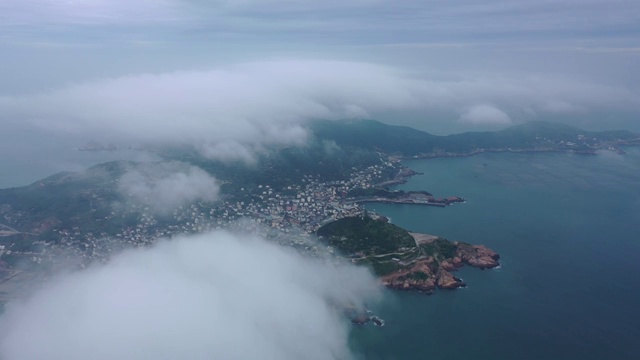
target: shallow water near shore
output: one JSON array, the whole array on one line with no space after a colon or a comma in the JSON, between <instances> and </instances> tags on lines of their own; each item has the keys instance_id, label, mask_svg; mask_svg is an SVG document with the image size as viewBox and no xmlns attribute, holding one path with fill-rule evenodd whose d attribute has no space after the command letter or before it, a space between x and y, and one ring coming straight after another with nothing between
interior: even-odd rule
<instances>
[{"instance_id":1,"label":"shallow water near shore","mask_svg":"<svg viewBox=\"0 0 640 360\"><path fill-rule=\"evenodd\" d=\"M557 153L535 154L484 154L472 157L406 161L406 165L425 174L416 176L397 188L405 190L426 190L438 197L457 195L468 201L445 208L412 205L370 204L366 208L390 217L393 223L413 231L437 235L453 240L484 244L501 254L502 268L482 271L467 267L456 273L468 284L467 288L451 291L439 291L433 296L411 293L389 292L388 299L374 310L387 321L384 328L370 326L353 329L351 339L352 348L365 359L604 359L640 359L640 220L640 148L630 148L625 156L607 152L594 156Z\"/></svg>"}]
</instances>

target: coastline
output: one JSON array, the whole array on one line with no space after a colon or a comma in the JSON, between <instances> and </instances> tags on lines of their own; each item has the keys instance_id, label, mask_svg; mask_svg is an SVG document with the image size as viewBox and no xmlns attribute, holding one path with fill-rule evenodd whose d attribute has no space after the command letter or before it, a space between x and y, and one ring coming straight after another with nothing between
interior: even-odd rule
<instances>
[{"instance_id":1,"label":"coastline","mask_svg":"<svg viewBox=\"0 0 640 360\"><path fill-rule=\"evenodd\" d=\"M601 151L611 152L623 155L627 152L619 147L640 147L640 139L635 139L622 144L614 144L618 147L602 148L597 148L589 150L559 149L550 148L536 149L481 149L466 153L455 153L451 152L443 153L427 153L409 156L403 155L387 155L389 160L401 163L408 160L425 160L441 158L461 158L470 157L483 154L501 154L505 153L526 154L565 153L594 156L599 155ZM392 179L376 184L377 187L387 188L407 183L414 175L423 175L423 173L418 172L403 164L404 169ZM404 202L386 201L379 201L359 201L363 202L403 203ZM432 204L436 207L442 205ZM422 204L425 205L433 205L431 204Z\"/></svg>"},{"instance_id":2,"label":"coastline","mask_svg":"<svg viewBox=\"0 0 640 360\"><path fill-rule=\"evenodd\" d=\"M352 202L357 203L377 203L398 204L402 204L421 205L441 207L445 207L448 205L444 203L426 202L416 202L412 200L399 200L391 199L382 198L378 199L370 199L356 200Z\"/></svg>"},{"instance_id":3,"label":"coastline","mask_svg":"<svg viewBox=\"0 0 640 360\"><path fill-rule=\"evenodd\" d=\"M383 285L393 290L416 291L429 295L435 294L436 289L452 290L468 286L462 279L452 274L465 265L482 270L500 267L500 255L484 245L474 245L456 241L451 242L435 235L413 232L408 232L414 240L420 255L403 268L379 278ZM443 241L453 247L453 253L448 256L444 256L440 253L428 249L437 249Z\"/></svg>"},{"instance_id":4,"label":"coastline","mask_svg":"<svg viewBox=\"0 0 640 360\"><path fill-rule=\"evenodd\" d=\"M444 153L427 153L409 156L403 155L393 155L389 156L390 159L394 159L398 161L407 160L432 159L439 158L450 158L469 157L486 153L570 153L584 155L598 155L598 151L607 151L618 152L623 151L617 147L613 147L609 149L600 147L587 150L567 149L548 148L534 149L480 149L465 153L446 152ZM626 143L624 144L615 144L615 146L622 147L636 147L640 146L640 143Z\"/></svg>"},{"instance_id":5,"label":"coastline","mask_svg":"<svg viewBox=\"0 0 640 360\"><path fill-rule=\"evenodd\" d=\"M410 156L398 156L397 158L401 160L411 160L443 158L450 158L469 157L486 153L555 153L577 153L576 151L567 149L524 149L520 150L508 149L483 149L465 153L429 153ZM598 154L595 152L588 154L594 155Z\"/></svg>"},{"instance_id":6,"label":"coastline","mask_svg":"<svg viewBox=\"0 0 640 360\"><path fill-rule=\"evenodd\" d=\"M620 358L633 359L640 351L636 341L637 333L635 311L639 297L637 288L631 287L640 266L634 257L640 244L634 238L638 224L638 187L640 147L630 147L627 155L613 157L616 152L602 151L600 156L581 157L554 153L527 155L500 154L454 159L429 160L404 163L430 175L412 177L405 189L427 189L437 193L459 191L470 201L462 207L459 216L433 209L395 205L376 206L376 212L392 218L397 225L413 230L474 243L483 243L502 255L501 266L483 272L467 266L453 273L469 286L462 291L435 290L434 297L415 291L390 290L395 302L375 309L387 321L388 331L383 334L358 332L356 340L373 343L364 356L382 358L415 359L414 343L425 347L419 356L463 359L475 356L490 359L523 357L527 359L580 357L592 360L618 354ZM514 173L522 183L501 183L500 173ZM520 156L538 160L545 166L543 171L522 161ZM472 165L488 163L490 171L480 171L477 178L469 175L479 170ZM513 210L514 199L525 205ZM569 215L573 221L553 221ZM465 347L451 346L457 342L465 342ZM499 334L508 334L509 341L505 341ZM528 187L543 184L531 192ZM567 171L558 178L557 171Z\"/></svg>"}]
</instances>

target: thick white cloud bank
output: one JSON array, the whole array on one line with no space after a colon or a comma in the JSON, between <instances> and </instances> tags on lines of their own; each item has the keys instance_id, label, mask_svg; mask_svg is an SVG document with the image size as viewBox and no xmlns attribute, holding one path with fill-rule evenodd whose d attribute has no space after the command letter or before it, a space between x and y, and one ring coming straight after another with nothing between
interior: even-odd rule
<instances>
[{"instance_id":1,"label":"thick white cloud bank","mask_svg":"<svg viewBox=\"0 0 640 360\"><path fill-rule=\"evenodd\" d=\"M88 137L96 134L139 141L195 144L206 157L251 162L255 152L274 144L303 145L308 137L304 122L317 118L375 117L378 113L390 113L411 110L427 114L432 111L463 115L459 120L472 124L507 124L539 119L548 114L609 109L635 111L640 104L634 92L622 87L614 87L567 78L529 76L461 78L411 73L390 67L354 62L303 60L276 60L229 65L206 71L188 71L135 75L83 83L36 94L0 97L0 118L8 128L21 127L36 127Z\"/></svg>"},{"instance_id":2,"label":"thick white cloud bank","mask_svg":"<svg viewBox=\"0 0 640 360\"><path fill-rule=\"evenodd\" d=\"M0 98L0 109L10 121L20 120L20 126L36 126L51 130L83 134L108 134L122 138L159 142L187 142L198 145L204 155L214 158L230 159L235 157L245 160L258 149L272 144L304 144L308 135L301 125L304 121L315 118L336 118L367 115L367 111L419 106L427 98L431 91L420 83L391 68L363 63L320 61L271 61L236 65L213 70L137 75L70 86L45 93L20 97Z\"/></svg>"},{"instance_id":3,"label":"thick white cloud bank","mask_svg":"<svg viewBox=\"0 0 640 360\"><path fill-rule=\"evenodd\" d=\"M216 179L202 169L188 164L177 162L153 163L140 165L135 169L124 174L118 181L118 189L121 194L139 203L150 205L159 212L171 211L179 206L198 200L211 201L216 200L219 192L219 185Z\"/></svg>"},{"instance_id":4,"label":"thick white cloud bank","mask_svg":"<svg viewBox=\"0 0 640 360\"><path fill-rule=\"evenodd\" d=\"M160 243L151 248L132 250L114 258L108 263L56 278L25 302L10 304L0 319L0 357L5 360L30 360L53 359L79 360L200 359L347 359L352 357L347 345L348 326L331 303L357 303L377 296L379 289L367 271L354 267L336 267L313 261L260 239L240 237L223 231Z\"/></svg>"}]
</instances>

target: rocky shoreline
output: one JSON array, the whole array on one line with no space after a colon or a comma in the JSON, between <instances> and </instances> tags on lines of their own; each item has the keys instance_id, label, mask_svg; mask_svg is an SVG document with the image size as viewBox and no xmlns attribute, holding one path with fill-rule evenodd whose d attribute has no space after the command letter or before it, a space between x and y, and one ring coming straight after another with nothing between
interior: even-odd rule
<instances>
[{"instance_id":1,"label":"rocky shoreline","mask_svg":"<svg viewBox=\"0 0 640 360\"><path fill-rule=\"evenodd\" d=\"M447 259L437 259L432 256L424 257L419 259L410 267L406 269L398 271L380 278L381 283L385 286L394 290L413 291L417 291L428 294L433 294L437 288L450 290L467 286L462 280L451 273L466 265L468 265L482 270L494 268L500 266L499 260L501 255L483 245L472 245L458 242L454 242L457 248L454 257Z\"/></svg>"}]
</instances>

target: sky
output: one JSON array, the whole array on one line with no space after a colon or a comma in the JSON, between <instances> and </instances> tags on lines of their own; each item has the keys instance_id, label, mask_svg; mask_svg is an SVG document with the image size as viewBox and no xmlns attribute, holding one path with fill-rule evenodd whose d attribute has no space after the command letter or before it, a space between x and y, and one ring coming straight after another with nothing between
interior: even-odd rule
<instances>
[{"instance_id":1,"label":"sky","mask_svg":"<svg viewBox=\"0 0 640 360\"><path fill-rule=\"evenodd\" d=\"M103 133L105 128L119 136L147 133L150 121L171 135L176 117L191 122L179 136L194 137L209 126L228 128L225 140L243 143L246 129L262 143L279 142L265 128L287 128L312 118L370 117L438 133L493 129L532 120L559 120L592 129L640 128L639 73L636 69L640 55L640 3L630 0L496 1L426 1L348 0L344 1L244 0L211 1L197 0L90 0L86 1L4 0L0 3L0 106L6 122L69 133L84 128ZM196 139L211 144L219 139Z\"/></svg>"},{"instance_id":2,"label":"sky","mask_svg":"<svg viewBox=\"0 0 640 360\"><path fill-rule=\"evenodd\" d=\"M93 140L132 145L143 143L192 144L207 158L254 163L256 153L272 145L304 145L310 137L306 122L315 119L373 118L391 124L405 125L436 134L494 130L534 120L559 121L591 130L627 129L640 132L640 24L640 3L631 0L487 1L293 0L1 0L0 13L0 151L30 154L6 159L1 165L10 169L24 164L41 170L39 177L61 170L75 170L87 164L69 160L68 150ZM0 182L1 187L24 183L26 179L13 178Z\"/></svg>"}]
</instances>

